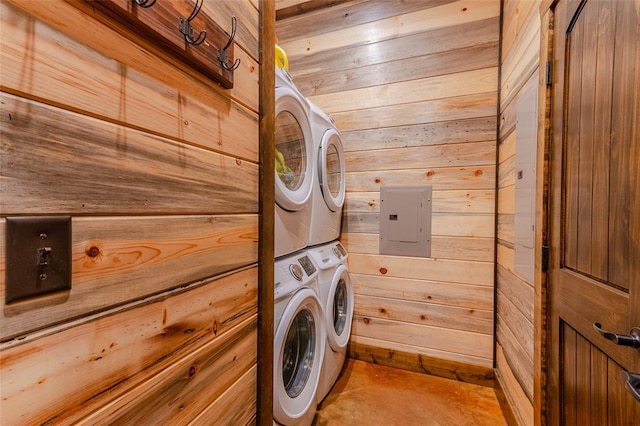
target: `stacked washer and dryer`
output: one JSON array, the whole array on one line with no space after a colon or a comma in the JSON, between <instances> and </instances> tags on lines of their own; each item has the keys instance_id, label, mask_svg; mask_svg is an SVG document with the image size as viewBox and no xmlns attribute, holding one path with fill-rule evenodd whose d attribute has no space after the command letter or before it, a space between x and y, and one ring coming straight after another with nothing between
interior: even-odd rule
<instances>
[{"instance_id":1,"label":"stacked washer and dryer","mask_svg":"<svg viewBox=\"0 0 640 426\"><path fill-rule=\"evenodd\" d=\"M320 298L325 314L327 340L317 399L318 404L324 399L337 379L345 360L350 333L354 307L354 292L348 272L347 253L339 241L343 206L345 198L345 164L342 140L330 117L309 100L310 110L310 119L316 157L317 170L315 174L312 195L312 210L308 253L315 262L319 270L318 283Z\"/></svg>"},{"instance_id":2,"label":"stacked washer and dryer","mask_svg":"<svg viewBox=\"0 0 640 426\"><path fill-rule=\"evenodd\" d=\"M341 138L330 117L300 93L286 69L276 68L275 170L276 176L275 237L275 322L274 367L274 423L285 425L307 425L312 423L317 406L327 394L337 379L345 360L353 313L353 289L348 273L347 252L338 241L345 193L345 166Z\"/></svg>"}]
</instances>

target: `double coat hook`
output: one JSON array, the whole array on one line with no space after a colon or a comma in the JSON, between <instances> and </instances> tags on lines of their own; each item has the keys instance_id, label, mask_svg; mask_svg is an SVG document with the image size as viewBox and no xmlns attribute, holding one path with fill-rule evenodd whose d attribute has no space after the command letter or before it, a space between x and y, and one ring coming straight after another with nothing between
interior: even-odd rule
<instances>
[{"instance_id":1,"label":"double coat hook","mask_svg":"<svg viewBox=\"0 0 640 426\"><path fill-rule=\"evenodd\" d=\"M156 0L132 0L133 2L139 6L144 8L148 8L152 6L156 3Z\"/></svg>"},{"instance_id":2,"label":"double coat hook","mask_svg":"<svg viewBox=\"0 0 640 426\"><path fill-rule=\"evenodd\" d=\"M233 71L239 67L240 63L240 59L236 59L232 65L228 65L228 55L227 50L234 40L236 34L237 24L237 18L234 16L232 16L232 27L231 34L227 43L224 47L218 48L217 53L217 58L220 63L224 69L229 71Z\"/></svg>"},{"instance_id":3,"label":"double coat hook","mask_svg":"<svg viewBox=\"0 0 640 426\"><path fill-rule=\"evenodd\" d=\"M179 27L180 31L184 36L186 42L192 45L198 45L205 41L207 35L205 30L201 30L197 37L194 39L194 30L191 24L192 20L200 13L204 0L196 0L195 7L187 19L180 17L179 22ZM141 0L144 1L149 1L147 0Z\"/></svg>"}]
</instances>

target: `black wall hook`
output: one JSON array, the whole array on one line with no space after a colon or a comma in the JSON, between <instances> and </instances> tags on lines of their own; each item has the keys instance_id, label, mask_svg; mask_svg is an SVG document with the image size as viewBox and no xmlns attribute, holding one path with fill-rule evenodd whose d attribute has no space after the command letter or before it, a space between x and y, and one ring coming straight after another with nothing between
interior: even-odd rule
<instances>
[{"instance_id":1,"label":"black wall hook","mask_svg":"<svg viewBox=\"0 0 640 426\"><path fill-rule=\"evenodd\" d=\"M152 6L156 3L157 0L132 0L133 2L139 6L144 8L148 8Z\"/></svg>"},{"instance_id":2,"label":"black wall hook","mask_svg":"<svg viewBox=\"0 0 640 426\"><path fill-rule=\"evenodd\" d=\"M179 22L179 30L184 36L186 42L192 45L198 45L205 41L207 35L205 30L201 30L197 37L194 39L194 30L191 25L191 21L199 14L203 4L205 0L196 0L195 7L187 19L180 17ZM142 0L147 1L149 0Z\"/></svg>"},{"instance_id":3,"label":"black wall hook","mask_svg":"<svg viewBox=\"0 0 640 426\"><path fill-rule=\"evenodd\" d=\"M234 40L236 34L237 24L237 18L234 16L232 16L232 28L230 37L226 45L222 48L217 48L217 58L223 68L229 71L234 71L239 67L240 63L240 59L236 59L231 66L228 63L228 57L227 50Z\"/></svg>"}]
</instances>

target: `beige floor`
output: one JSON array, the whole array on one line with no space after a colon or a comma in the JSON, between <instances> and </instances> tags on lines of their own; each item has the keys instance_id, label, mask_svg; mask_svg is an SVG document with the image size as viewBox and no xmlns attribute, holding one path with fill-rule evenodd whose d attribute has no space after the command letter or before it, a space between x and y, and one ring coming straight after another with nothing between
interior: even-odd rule
<instances>
[{"instance_id":1,"label":"beige floor","mask_svg":"<svg viewBox=\"0 0 640 426\"><path fill-rule=\"evenodd\" d=\"M494 391L490 388L368 363L349 359L338 381L321 405L314 421L314 425L364 425L368 426L381 425L443 425L484 425L497 426L506 424Z\"/></svg>"}]
</instances>

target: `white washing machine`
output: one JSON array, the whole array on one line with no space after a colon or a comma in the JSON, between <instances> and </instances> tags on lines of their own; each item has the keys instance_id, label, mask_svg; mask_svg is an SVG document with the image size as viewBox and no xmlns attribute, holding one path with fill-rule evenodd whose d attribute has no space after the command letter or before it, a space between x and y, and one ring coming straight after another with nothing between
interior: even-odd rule
<instances>
[{"instance_id":1,"label":"white washing machine","mask_svg":"<svg viewBox=\"0 0 640 426\"><path fill-rule=\"evenodd\" d=\"M317 403L317 395L326 342L326 335L324 315L317 291L318 269L304 250L281 259L275 262L275 295L273 390L273 404L274 424L307 426L311 424L315 415Z\"/></svg>"},{"instance_id":2,"label":"white washing machine","mask_svg":"<svg viewBox=\"0 0 640 426\"><path fill-rule=\"evenodd\" d=\"M323 365L319 385L317 402L320 403L327 395L335 383L345 362L354 310L354 291L348 271L347 253L339 241L334 242L308 249L308 253L319 269L318 280L318 290L325 315L327 340Z\"/></svg>"},{"instance_id":3,"label":"white washing machine","mask_svg":"<svg viewBox=\"0 0 640 426\"><path fill-rule=\"evenodd\" d=\"M311 223L309 241L310 246L326 243L338 239L340 235L342 215L342 210L345 198L345 163L342 139L330 116L326 114L316 105L309 101L310 109L310 122L314 143L314 149L317 156L313 185Z\"/></svg>"},{"instance_id":4,"label":"white washing machine","mask_svg":"<svg viewBox=\"0 0 640 426\"><path fill-rule=\"evenodd\" d=\"M308 243L311 218L311 199L315 169L313 140L309 120L309 105L306 99L298 90L285 70L276 68L275 145L275 202L275 257L286 255L306 247Z\"/></svg>"}]
</instances>

